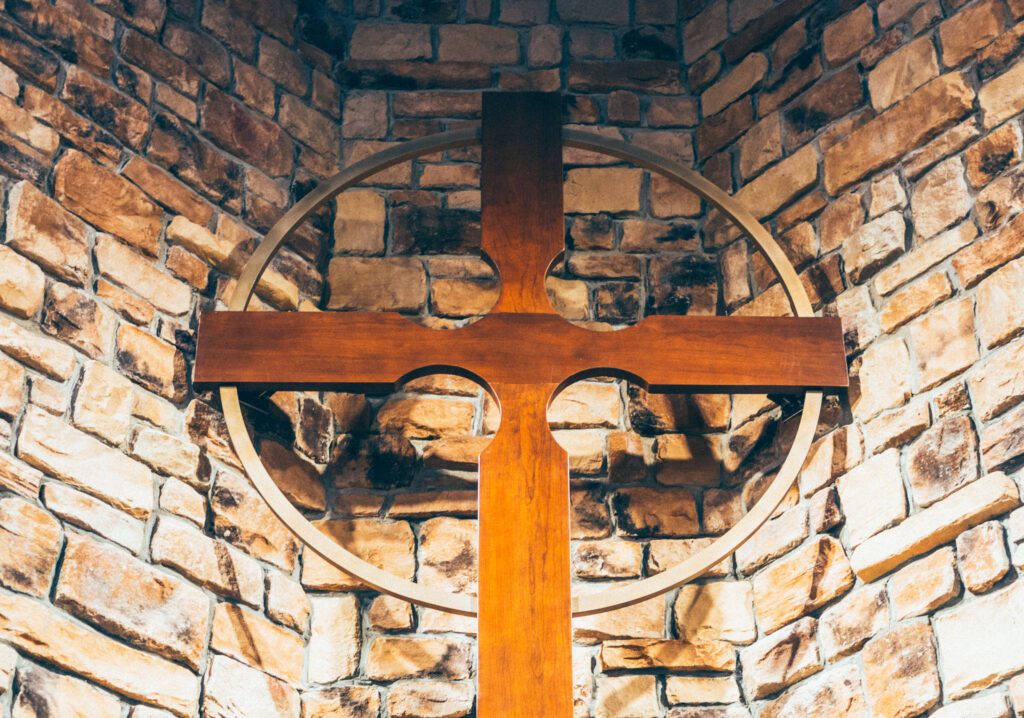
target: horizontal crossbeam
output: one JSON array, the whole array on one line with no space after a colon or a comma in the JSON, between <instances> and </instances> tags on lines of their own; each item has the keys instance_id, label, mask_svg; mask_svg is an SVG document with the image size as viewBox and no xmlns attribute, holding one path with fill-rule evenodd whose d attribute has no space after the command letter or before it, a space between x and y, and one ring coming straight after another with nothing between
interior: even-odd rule
<instances>
[{"instance_id":1,"label":"horizontal crossbeam","mask_svg":"<svg viewBox=\"0 0 1024 718\"><path fill-rule=\"evenodd\" d=\"M333 389L346 391L387 392L407 378L440 371L465 374L495 384L558 385L572 378L603 375L623 376L641 382L654 392L789 393L812 389L840 389L848 384L840 321L833 318L680 316L654 315L631 327L613 332L596 332L577 327L553 314L489 314L473 325L453 330L433 330L393 313L345 313L211 312L201 318L198 341L203 350L196 358L194 382L201 389L224 384L253 389Z\"/></svg>"}]
</instances>

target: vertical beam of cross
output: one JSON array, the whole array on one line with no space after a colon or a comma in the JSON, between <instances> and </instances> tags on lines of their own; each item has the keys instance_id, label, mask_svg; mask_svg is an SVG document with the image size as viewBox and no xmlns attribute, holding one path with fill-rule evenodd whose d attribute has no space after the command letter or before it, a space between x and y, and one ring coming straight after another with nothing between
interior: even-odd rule
<instances>
[{"instance_id":1,"label":"vertical beam of cross","mask_svg":"<svg viewBox=\"0 0 1024 718\"><path fill-rule=\"evenodd\" d=\"M569 492L567 457L548 429L545 406L556 386L540 384L491 384L502 406L501 427L480 460L480 529L478 641L478 714L485 717L526 718L572 715L571 611L569 547ZM499 266L503 291L494 312L553 313L543 285L548 264L564 246L560 96L553 94L484 94L482 142L482 246Z\"/></svg>"}]
</instances>

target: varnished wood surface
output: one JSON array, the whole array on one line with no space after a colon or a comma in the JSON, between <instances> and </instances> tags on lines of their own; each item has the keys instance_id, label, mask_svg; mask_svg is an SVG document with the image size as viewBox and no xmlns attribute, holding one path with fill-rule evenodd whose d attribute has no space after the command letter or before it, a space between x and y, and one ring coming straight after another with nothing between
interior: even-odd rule
<instances>
[{"instance_id":1,"label":"varnished wood surface","mask_svg":"<svg viewBox=\"0 0 1024 718\"><path fill-rule=\"evenodd\" d=\"M505 373L480 365L484 377L500 401L505 420L480 460L479 578L477 712L484 718L528 718L547 716L567 718L572 715L571 578L569 559L569 490L567 457L547 429L546 406L553 388L539 371L530 382L504 383ZM523 316L503 312L528 313L555 319L544 287L547 265L564 246L562 181L561 100L558 94L494 94L484 95L482 142L482 246L499 268L503 288L495 309L497 316ZM506 367L532 365L534 357L518 355L521 342L511 342L509 333L488 339L489 350L478 344L472 350Z\"/></svg>"},{"instance_id":2,"label":"varnished wood surface","mask_svg":"<svg viewBox=\"0 0 1024 718\"><path fill-rule=\"evenodd\" d=\"M568 718L572 715L571 596L568 459L547 427L546 402L555 387L536 384L492 385L502 402L502 421L499 431L480 458L479 506L478 715L487 717L526 718L545 716Z\"/></svg>"},{"instance_id":3,"label":"varnished wood surface","mask_svg":"<svg viewBox=\"0 0 1024 718\"><path fill-rule=\"evenodd\" d=\"M561 96L555 93L485 93L483 97L481 195L482 248L496 265L501 277L501 294L493 311L515 313L553 313L545 288L545 277L550 262L564 250L563 183L561 111Z\"/></svg>"},{"instance_id":4,"label":"varnished wood surface","mask_svg":"<svg viewBox=\"0 0 1024 718\"><path fill-rule=\"evenodd\" d=\"M397 314L339 313L214 312L202 316L198 340L204 351L197 356L194 380L200 386L228 384L254 388L270 387L304 389L323 387L354 391L388 391L402 378L432 370L460 371L494 384L534 383L558 385L573 376L613 373L636 377L655 391L784 392L815 388L844 388L848 381L841 326L836 318L675 316L653 316L618 332L596 332L577 327L552 314L490 314L471 326L452 330L431 330Z\"/></svg>"}]
</instances>

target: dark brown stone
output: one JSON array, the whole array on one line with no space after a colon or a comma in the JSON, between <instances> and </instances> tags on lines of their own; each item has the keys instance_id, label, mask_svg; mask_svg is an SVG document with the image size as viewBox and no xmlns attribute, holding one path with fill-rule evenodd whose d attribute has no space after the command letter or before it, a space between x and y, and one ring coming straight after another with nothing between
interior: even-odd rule
<instances>
[{"instance_id":1,"label":"dark brown stone","mask_svg":"<svg viewBox=\"0 0 1024 718\"><path fill-rule=\"evenodd\" d=\"M241 167L192 133L179 120L168 114L156 114L149 146L148 158L161 165L211 199L229 206L236 205L240 199L242 176Z\"/></svg>"},{"instance_id":2,"label":"dark brown stone","mask_svg":"<svg viewBox=\"0 0 1024 718\"><path fill-rule=\"evenodd\" d=\"M786 0L772 8L771 10L747 25L744 29L726 42L723 49L726 60L733 64L750 53L767 46L779 35L791 26L796 17L808 8L814 5L814 0Z\"/></svg>"},{"instance_id":3,"label":"dark brown stone","mask_svg":"<svg viewBox=\"0 0 1024 718\"><path fill-rule=\"evenodd\" d=\"M88 69L99 74L106 74L113 60L114 54L111 43L91 32L78 21L73 14L57 8L42 0L13 0L5 4L6 11L17 20L36 37L42 39L45 45L69 62Z\"/></svg>"},{"instance_id":4,"label":"dark brown stone","mask_svg":"<svg viewBox=\"0 0 1024 718\"><path fill-rule=\"evenodd\" d=\"M170 85L184 94L193 96L197 93L200 79L198 73L182 60L148 37L130 29L124 33L121 45L123 56L128 60L164 80Z\"/></svg>"},{"instance_id":5,"label":"dark brown stone","mask_svg":"<svg viewBox=\"0 0 1024 718\"><path fill-rule=\"evenodd\" d=\"M136 150L140 149L149 125L149 113L144 105L110 87L76 66L70 66L61 96L72 108L93 120L127 145Z\"/></svg>"},{"instance_id":6,"label":"dark brown stone","mask_svg":"<svg viewBox=\"0 0 1024 718\"><path fill-rule=\"evenodd\" d=\"M650 268L650 284L647 307L647 312L655 314L714 314L717 308L718 288L717 271L714 263L695 257L657 257L652 260Z\"/></svg>"},{"instance_id":7,"label":"dark brown stone","mask_svg":"<svg viewBox=\"0 0 1024 718\"><path fill-rule=\"evenodd\" d=\"M468 210L456 210L410 204L404 204L393 208L389 213L392 252L401 253L428 254L466 254L480 247L480 224L479 213Z\"/></svg>"},{"instance_id":8,"label":"dark brown stone","mask_svg":"<svg viewBox=\"0 0 1024 718\"><path fill-rule=\"evenodd\" d=\"M28 34L12 23L0 17L0 59L20 74L38 83L51 92L56 89L59 62L55 56L38 45Z\"/></svg>"},{"instance_id":9,"label":"dark brown stone","mask_svg":"<svg viewBox=\"0 0 1024 718\"><path fill-rule=\"evenodd\" d=\"M230 79L230 59L225 49L214 39L187 26L179 24L171 24L164 30L163 39L165 47L175 54L183 58L202 75L218 85L226 86Z\"/></svg>"},{"instance_id":10,"label":"dark brown stone","mask_svg":"<svg viewBox=\"0 0 1024 718\"><path fill-rule=\"evenodd\" d=\"M811 140L819 130L832 121L852 111L863 103L864 95L860 76L856 67L852 66L847 69L828 78L803 94L787 107L782 114L786 127L786 146L791 150Z\"/></svg>"},{"instance_id":11,"label":"dark brown stone","mask_svg":"<svg viewBox=\"0 0 1024 718\"><path fill-rule=\"evenodd\" d=\"M616 62L584 61L573 61L569 68L569 88L574 91L595 92L610 92L618 90L634 90L670 94L679 94L683 91L678 62L659 60L636 59Z\"/></svg>"},{"instance_id":12,"label":"dark brown stone","mask_svg":"<svg viewBox=\"0 0 1024 718\"><path fill-rule=\"evenodd\" d=\"M721 112L710 118L706 118L698 128L696 133L698 154L700 158L707 158L736 139L740 135L753 125L753 107L751 99L747 96L734 103Z\"/></svg>"},{"instance_id":13,"label":"dark brown stone","mask_svg":"<svg viewBox=\"0 0 1024 718\"><path fill-rule=\"evenodd\" d=\"M248 110L224 93L214 88L208 88L202 107L202 129L219 145L233 154L250 162L272 176L283 176L290 173L293 163L293 150L292 143L282 129L272 121Z\"/></svg>"},{"instance_id":14,"label":"dark brown stone","mask_svg":"<svg viewBox=\"0 0 1024 718\"><path fill-rule=\"evenodd\" d=\"M342 87L350 89L412 90L435 88L454 89L470 89L491 87L491 67L485 64L449 62L427 63L404 61L395 62L374 60L348 60L339 67L338 80Z\"/></svg>"}]
</instances>

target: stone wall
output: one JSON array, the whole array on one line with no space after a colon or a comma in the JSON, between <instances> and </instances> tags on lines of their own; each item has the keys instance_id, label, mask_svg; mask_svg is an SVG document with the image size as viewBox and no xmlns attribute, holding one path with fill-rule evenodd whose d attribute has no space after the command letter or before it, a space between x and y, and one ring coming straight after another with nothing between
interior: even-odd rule
<instances>
[{"instance_id":1,"label":"stone wall","mask_svg":"<svg viewBox=\"0 0 1024 718\"><path fill-rule=\"evenodd\" d=\"M1018 509L1024 450L1024 187L1020 114L1024 107L1024 4L1019 0L781 0L621 0L357 0L329 3L244 0L7 0L0 22L0 166L4 209L0 269L0 681L4 716L402 718L474 715L474 622L372 594L301 547L276 521L239 470L215 395L191 391L197 314L221 307L246 256L286 207L340 167L392 143L477 121L482 88L564 90L566 120L683 160L738 196L780 238L820 312L843 317L853 383L849 396L828 400L808 465L778 514L742 549L695 584L637 607L574 622L577 715L610 718L1024 716L1024 509ZM479 385L453 377L422 377L389 396L279 392L244 397L262 458L291 499L334 538L398 575L454 590L475 590L475 458L500 423L499 409ZM574 581L579 592L659 572L723 532L759 497L787 451L799 406L782 397L652 396L621 381L600 378L572 385L552 405L548 418L572 465ZM272 264L256 303L271 310L394 310L436 328L464 325L493 305L499 281L479 256L478 152L464 149L393 168L314 215ZM566 153L567 254L547 280L554 305L565 318L604 331L655 313L785 314L784 296L763 256L696 198L638 170L572 151Z\"/></svg>"}]
</instances>

